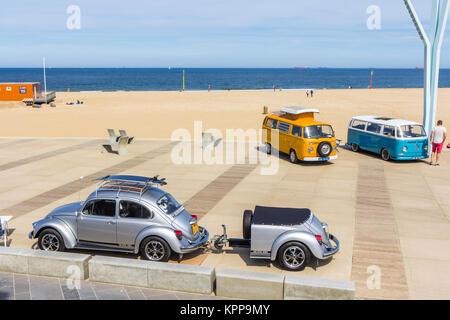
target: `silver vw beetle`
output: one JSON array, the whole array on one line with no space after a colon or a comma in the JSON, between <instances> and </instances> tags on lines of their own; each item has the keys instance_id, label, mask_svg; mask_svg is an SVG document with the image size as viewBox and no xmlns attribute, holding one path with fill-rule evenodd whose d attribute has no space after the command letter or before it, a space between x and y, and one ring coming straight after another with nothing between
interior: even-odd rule
<instances>
[{"instance_id":1,"label":"silver vw beetle","mask_svg":"<svg viewBox=\"0 0 450 320\"><path fill-rule=\"evenodd\" d=\"M142 258L155 261L167 261L173 252L178 254L178 258L182 259L183 254L194 251L206 245L209 235L206 229L198 226L196 216L191 215L169 194L158 187L167 184L164 179L124 175L116 175L99 178L100 183L95 191L91 193L85 201L68 204L55 209L43 219L33 223L33 230L29 235L30 239L38 238L38 245L41 250L54 251L62 251L66 249L81 249L115 251L140 254Z\"/></svg>"}]
</instances>

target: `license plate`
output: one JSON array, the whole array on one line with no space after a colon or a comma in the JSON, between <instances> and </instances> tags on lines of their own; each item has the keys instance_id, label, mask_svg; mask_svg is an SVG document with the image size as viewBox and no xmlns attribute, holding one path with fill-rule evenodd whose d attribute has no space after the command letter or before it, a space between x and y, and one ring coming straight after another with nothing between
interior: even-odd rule
<instances>
[{"instance_id":1,"label":"license plate","mask_svg":"<svg viewBox=\"0 0 450 320\"><path fill-rule=\"evenodd\" d=\"M198 231L198 227L197 223L193 223L195 224L192 224L192 228L194 236Z\"/></svg>"},{"instance_id":2,"label":"license plate","mask_svg":"<svg viewBox=\"0 0 450 320\"><path fill-rule=\"evenodd\" d=\"M319 159L317 160L322 161L326 161L330 159L329 157L319 157Z\"/></svg>"}]
</instances>

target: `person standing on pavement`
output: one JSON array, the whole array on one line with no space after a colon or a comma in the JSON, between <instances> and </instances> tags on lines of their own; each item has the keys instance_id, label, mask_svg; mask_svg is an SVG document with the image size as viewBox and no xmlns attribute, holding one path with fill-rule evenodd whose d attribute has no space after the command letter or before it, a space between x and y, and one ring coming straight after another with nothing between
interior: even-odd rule
<instances>
[{"instance_id":1,"label":"person standing on pavement","mask_svg":"<svg viewBox=\"0 0 450 320\"><path fill-rule=\"evenodd\" d=\"M430 165L433 165L433 158L435 155L435 165L439 167L439 162L440 154L442 150L442 148L446 139L446 129L443 125L443 121L438 119L437 124L437 125L433 130L430 137L430 141L432 144L432 153L431 158Z\"/></svg>"}]
</instances>

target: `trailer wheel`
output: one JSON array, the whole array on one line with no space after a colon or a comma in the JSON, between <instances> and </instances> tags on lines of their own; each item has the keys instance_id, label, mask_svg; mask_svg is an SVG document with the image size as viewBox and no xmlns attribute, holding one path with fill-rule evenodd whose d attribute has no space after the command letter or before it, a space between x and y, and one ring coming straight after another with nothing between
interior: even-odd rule
<instances>
[{"instance_id":1,"label":"trailer wheel","mask_svg":"<svg viewBox=\"0 0 450 320\"><path fill-rule=\"evenodd\" d=\"M246 239L250 239L251 237L251 227L253 216L253 211L251 210L245 210L243 214L243 238Z\"/></svg>"},{"instance_id":2,"label":"trailer wheel","mask_svg":"<svg viewBox=\"0 0 450 320\"><path fill-rule=\"evenodd\" d=\"M278 261L280 265L289 270L294 271L298 271L303 270L310 260L311 256L309 249L306 246L299 242L288 242L280 247L278 251Z\"/></svg>"}]
</instances>

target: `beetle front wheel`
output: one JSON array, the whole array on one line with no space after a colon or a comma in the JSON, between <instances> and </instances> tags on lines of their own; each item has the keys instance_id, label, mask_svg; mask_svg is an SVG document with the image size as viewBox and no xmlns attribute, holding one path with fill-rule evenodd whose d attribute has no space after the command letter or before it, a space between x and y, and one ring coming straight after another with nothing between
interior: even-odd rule
<instances>
[{"instance_id":1,"label":"beetle front wheel","mask_svg":"<svg viewBox=\"0 0 450 320\"><path fill-rule=\"evenodd\" d=\"M65 247L64 242L61 236L56 230L50 229L46 229L41 232L40 233L38 239L38 246L41 250L48 251L64 251Z\"/></svg>"}]
</instances>

